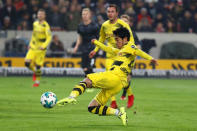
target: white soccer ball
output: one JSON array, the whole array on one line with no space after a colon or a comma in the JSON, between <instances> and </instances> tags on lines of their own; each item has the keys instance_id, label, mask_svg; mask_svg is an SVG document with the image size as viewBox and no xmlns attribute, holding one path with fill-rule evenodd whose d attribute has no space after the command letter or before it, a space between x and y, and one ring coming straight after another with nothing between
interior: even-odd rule
<instances>
[{"instance_id":1,"label":"white soccer ball","mask_svg":"<svg viewBox=\"0 0 197 131\"><path fill-rule=\"evenodd\" d=\"M46 92L42 94L40 102L41 103L43 107L47 108L51 108L55 106L57 102L57 98L55 94L56 93L50 92Z\"/></svg>"}]
</instances>

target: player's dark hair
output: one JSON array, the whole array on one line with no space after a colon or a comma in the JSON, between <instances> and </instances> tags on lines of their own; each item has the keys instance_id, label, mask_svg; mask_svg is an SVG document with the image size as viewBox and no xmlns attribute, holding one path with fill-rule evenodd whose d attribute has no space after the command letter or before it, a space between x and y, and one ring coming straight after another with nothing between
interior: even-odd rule
<instances>
[{"instance_id":1,"label":"player's dark hair","mask_svg":"<svg viewBox=\"0 0 197 131\"><path fill-rule=\"evenodd\" d=\"M119 7L115 4L108 4L110 5L106 8L113 7L116 9L116 12L119 12Z\"/></svg>"},{"instance_id":2,"label":"player's dark hair","mask_svg":"<svg viewBox=\"0 0 197 131\"><path fill-rule=\"evenodd\" d=\"M128 29L124 27L121 27L113 31L113 33L114 35L119 37L123 39L123 38L127 37L128 42L130 39L130 33Z\"/></svg>"}]
</instances>

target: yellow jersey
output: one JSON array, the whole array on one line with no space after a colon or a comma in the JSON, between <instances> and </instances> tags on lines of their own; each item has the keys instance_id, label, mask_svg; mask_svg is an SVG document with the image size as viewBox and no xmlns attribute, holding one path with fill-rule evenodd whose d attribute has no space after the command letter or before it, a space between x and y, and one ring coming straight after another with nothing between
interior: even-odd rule
<instances>
[{"instance_id":1,"label":"yellow jersey","mask_svg":"<svg viewBox=\"0 0 197 131\"><path fill-rule=\"evenodd\" d=\"M31 49L35 50L39 50L40 47L44 48L45 49L46 49L51 40L51 38L52 38L49 24L45 21L43 23L39 23L39 21L35 21L33 24L33 28L32 37L30 43L30 45Z\"/></svg>"},{"instance_id":2,"label":"yellow jersey","mask_svg":"<svg viewBox=\"0 0 197 131\"><path fill-rule=\"evenodd\" d=\"M107 52L112 55L116 57L114 57L114 61L110 69L111 70L113 70L116 74L120 76L124 76L124 77L128 75L131 71L134 66L135 62L136 55L137 56L139 56L148 60L150 60L154 58L141 50L137 48L135 44L129 41L129 42L120 49L119 49L104 45L104 44L96 40L93 42L100 48L106 52Z\"/></svg>"},{"instance_id":3,"label":"yellow jersey","mask_svg":"<svg viewBox=\"0 0 197 131\"><path fill-rule=\"evenodd\" d=\"M124 27L128 29L130 33L130 42L133 43L134 43L134 40L133 35L131 29L127 23L126 23L122 20L118 18L116 22L112 24L111 22L110 24L110 20L105 21L102 25L100 31L100 35L99 40L102 44L103 43L107 40L107 45L114 48L118 48L116 46L116 42L114 37L113 35L113 31L117 29L117 28ZM105 52L107 53L107 57L109 58L114 56L113 55L109 53ZM95 49L96 53L99 49L97 46Z\"/></svg>"}]
</instances>

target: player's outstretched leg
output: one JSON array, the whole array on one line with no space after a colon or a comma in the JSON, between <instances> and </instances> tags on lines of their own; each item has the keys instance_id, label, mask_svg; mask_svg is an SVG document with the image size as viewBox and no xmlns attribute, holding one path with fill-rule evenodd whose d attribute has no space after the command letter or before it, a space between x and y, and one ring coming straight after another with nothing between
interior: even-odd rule
<instances>
[{"instance_id":1,"label":"player's outstretched leg","mask_svg":"<svg viewBox=\"0 0 197 131\"><path fill-rule=\"evenodd\" d=\"M110 107L116 109L118 108L118 105L117 105L115 96L112 96L111 99L111 103Z\"/></svg>"},{"instance_id":2,"label":"player's outstretched leg","mask_svg":"<svg viewBox=\"0 0 197 131\"><path fill-rule=\"evenodd\" d=\"M116 116L121 119L121 120L124 126L125 125L126 127L127 123L127 115L125 111L124 107L121 107L119 111L119 109L115 109L104 105L99 105L97 101L95 100L93 100L88 107L88 111L91 113L100 115L101 116L112 115Z\"/></svg>"},{"instance_id":3,"label":"player's outstretched leg","mask_svg":"<svg viewBox=\"0 0 197 131\"><path fill-rule=\"evenodd\" d=\"M76 103L76 99L75 98L83 93L84 93L85 89L91 86L92 85L88 82L92 82L87 78L85 78L84 81L80 82L79 84L74 87L70 94L70 96L65 98L58 101L57 104L58 106L62 106L66 104L72 103Z\"/></svg>"}]
</instances>

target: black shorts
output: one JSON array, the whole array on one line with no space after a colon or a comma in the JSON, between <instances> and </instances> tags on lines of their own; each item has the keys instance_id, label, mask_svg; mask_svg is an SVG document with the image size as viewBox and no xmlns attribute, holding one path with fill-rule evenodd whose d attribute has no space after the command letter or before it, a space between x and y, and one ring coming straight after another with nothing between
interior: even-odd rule
<instances>
[{"instance_id":1,"label":"black shorts","mask_svg":"<svg viewBox=\"0 0 197 131\"><path fill-rule=\"evenodd\" d=\"M82 68L93 68L95 65L95 58L89 58L89 53L82 53L82 57L80 58L82 58L81 65Z\"/></svg>"}]
</instances>

